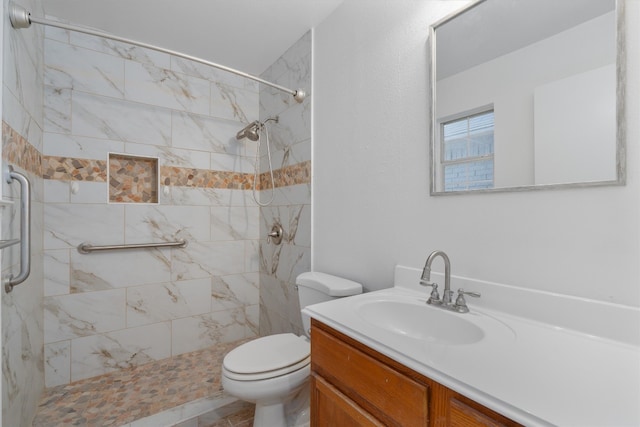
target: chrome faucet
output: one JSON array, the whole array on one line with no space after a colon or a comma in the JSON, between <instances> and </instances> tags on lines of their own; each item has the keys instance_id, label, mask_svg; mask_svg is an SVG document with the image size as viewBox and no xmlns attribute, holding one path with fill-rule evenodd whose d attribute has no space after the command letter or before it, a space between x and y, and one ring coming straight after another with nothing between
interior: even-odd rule
<instances>
[{"instance_id":1,"label":"chrome faucet","mask_svg":"<svg viewBox=\"0 0 640 427\"><path fill-rule=\"evenodd\" d=\"M451 296L452 292L450 289L450 260L444 251L436 250L431 253L428 257L425 264L421 278L420 284L433 287L432 295L429 300L429 303L437 305L448 304L451 302ZM438 256L442 257L445 265L445 286L442 299L440 301L437 291L437 283L431 281L430 274L431 276L431 266L434 260Z\"/></svg>"},{"instance_id":2,"label":"chrome faucet","mask_svg":"<svg viewBox=\"0 0 640 427\"><path fill-rule=\"evenodd\" d=\"M453 311L461 313L465 313L469 311L464 298L464 295L475 297L480 297L481 295L475 292L467 292L462 289L458 289L458 296L454 304L452 301L452 296L453 292L450 288L451 267L449 258L444 251L436 250L431 253L428 257L425 264L419 284L426 286L431 286L433 289L427 302L428 304L441 307ZM438 256L442 257L445 265L445 284L442 299L440 297L438 291L438 284L431 281L431 266L434 260Z\"/></svg>"}]
</instances>

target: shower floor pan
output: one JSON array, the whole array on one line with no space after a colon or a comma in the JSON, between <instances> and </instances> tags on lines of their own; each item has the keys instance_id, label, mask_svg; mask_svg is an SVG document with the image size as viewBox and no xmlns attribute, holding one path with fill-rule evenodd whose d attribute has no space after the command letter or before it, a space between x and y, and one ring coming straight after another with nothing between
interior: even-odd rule
<instances>
[{"instance_id":1,"label":"shower floor pan","mask_svg":"<svg viewBox=\"0 0 640 427\"><path fill-rule=\"evenodd\" d=\"M252 425L253 406L229 396L222 391L220 374L223 356L243 341L219 345L206 349L95 377L65 385L50 388L45 391L33 423L33 427L79 426L152 427L235 427Z\"/></svg>"}]
</instances>

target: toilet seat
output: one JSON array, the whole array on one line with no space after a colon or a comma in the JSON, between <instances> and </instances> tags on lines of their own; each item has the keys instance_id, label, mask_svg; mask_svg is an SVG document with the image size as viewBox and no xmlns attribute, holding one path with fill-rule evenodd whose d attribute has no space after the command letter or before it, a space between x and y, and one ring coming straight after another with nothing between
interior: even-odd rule
<instances>
[{"instance_id":1,"label":"toilet seat","mask_svg":"<svg viewBox=\"0 0 640 427\"><path fill-rule=\"evenodd\" d=\"M291 333L286 333L262 337L241 345L227 354L223 361L224 374L229 378L241 381L253 381L272 378L290 373L305 367L310 363L310 344L305 338L297 336Z\"/></svg>"}]
</instances>

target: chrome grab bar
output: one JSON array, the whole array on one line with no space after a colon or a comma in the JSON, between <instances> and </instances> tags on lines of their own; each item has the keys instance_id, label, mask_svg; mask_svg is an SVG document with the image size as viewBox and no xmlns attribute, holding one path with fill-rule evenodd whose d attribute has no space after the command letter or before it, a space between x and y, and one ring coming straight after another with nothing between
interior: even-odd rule
<instances>
[{"instance_id":1,"label":"chrome grab bar","mask_svg":"<svg viewBox=\"0 0 640 427\"><path fill-rule=\"evenodd\" d=\"M20 215L20 273L15 278L12 274L5 280L5 291L8 293L12 291L15 286L25 281L28 277L30 273L30 245L31 233L30 222L31 218L30 197L30 184L26 176L15 171L11 165L8 166L7 182L11 184L13 180L17 180L21 186Z\"/></svg>"},{"instance_id":2,"label":"chrome grab bar","mask_svg":"<svg viewBox=\"0 0 640 427\"><path fill-rule=\"evenodd\" d=\"M152 248L170 248L174 247L179 248L183 248L187 246L188 242L185 240L181 240L174 242L152 243L135 244L121 245L115 245L93 246L87 243L80 244L77 248L79 253L86 254L97 251L122 250L129 249Z\"/></svg>"}]
</instances>

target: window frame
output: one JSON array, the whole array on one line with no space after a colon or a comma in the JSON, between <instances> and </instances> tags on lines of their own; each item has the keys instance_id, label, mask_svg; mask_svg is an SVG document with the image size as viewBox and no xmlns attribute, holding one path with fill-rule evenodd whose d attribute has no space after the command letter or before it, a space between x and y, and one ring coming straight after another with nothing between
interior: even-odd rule
<instances>
[{"instance_id":1,"label":"window frame","mask_svg":"<svg viewBox=\"0 0 640 427\"><path fill-rule=\"evenodd\" d=\"M491 189L495 188L495 111L493 103L484 106L469 110L442 118L439 121L439 170L440 180L442 187L441 192L454 193L460 191L470 191L469 184L474 181L465 181L465 188L457 190L446 190L445 167L458 164L468 164L480 161L491 160L492 165L494 172L491 182L491 186L485 189ZM444 129L445 125L464 119L468 120L474 117L489 113L494 113L494 122L493 126L494 134L494 143L492 153L479 156L468 157L452 160L445 160L445 142ZM468 125L467 127L467 135L468 133Z\"/></svg>"}]
</instances>

